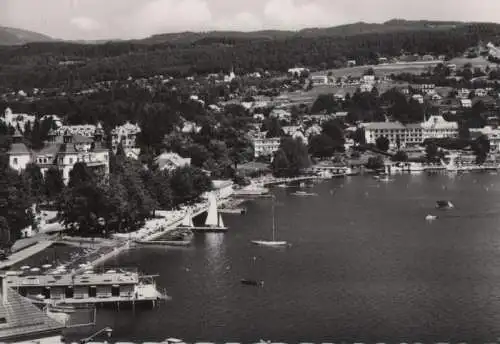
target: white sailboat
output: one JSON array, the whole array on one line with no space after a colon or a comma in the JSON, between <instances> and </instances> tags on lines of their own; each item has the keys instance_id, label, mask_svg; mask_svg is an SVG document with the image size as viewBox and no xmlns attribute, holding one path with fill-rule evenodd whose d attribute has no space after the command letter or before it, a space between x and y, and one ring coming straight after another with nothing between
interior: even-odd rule
<instances>
[{"instance_id":1,"label":"white sailboat","mask_svg":"<svg viewBox=\"0 0 500 344\"><path fill-rule=\"evenodd\" d=\"M224 224L222 217L222 215L218 212L217 207L217 203L215 195L210 194L209 197L209 204L207 216L204 227L190 227L194 230L202 231L215 232L226 231L227 229Z\"/></svg>"},{"instance_id":2,"label":"white sailboat","mask_svg":"<svg viewBox=\"0 0 500 344\"><path fill-rule=\"evenodd\" d=\"M274 199L273 197L272 208L272 240L255 240L251 241L253 244L261 246L274 247L279 247L286 246L289 244L285 241L277 241L277 235L276 237L277 228L275 218L275 204Z\"/></svg>"}]
</instances>

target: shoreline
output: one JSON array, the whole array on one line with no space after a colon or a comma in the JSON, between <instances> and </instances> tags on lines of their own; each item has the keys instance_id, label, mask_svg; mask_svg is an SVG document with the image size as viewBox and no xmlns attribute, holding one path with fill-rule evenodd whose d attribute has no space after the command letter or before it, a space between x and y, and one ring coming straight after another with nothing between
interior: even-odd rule
<instances>
[{"instance_id":1,"label":"shoreline","mask_svg":"<svg viewBox=\"0 0 500 344\"><path fill-rule=\"evenodd\" d=\"M154 229L152 233L150 229L146 235L141 235L137 236L137 233L146 228L143 228L138 231L126 234L122 236L118 236L115 240L117 240L117 245L113 246L113 251L104 254L92 261L88 261L86 267L77 269L74 273L77 274L106 261L133 247L132 244L133 240L153 241L169 232L176 230L181 225L185 215L185 210L180 218L164 224L156 224L158 229ZM193 216L197 216L207 210L207 206L206 202L202 202L189 208L187 209L202 207L198 209ZM231 197L224 199L218 201L221 206L231 202L232 198ZM151 222L160 220L154 218ZM126 235L130 238L125 239ZM163 220L166 222L164 216ZM131 239L133 235L134 239Z\"/></svg>"}]
</instances>

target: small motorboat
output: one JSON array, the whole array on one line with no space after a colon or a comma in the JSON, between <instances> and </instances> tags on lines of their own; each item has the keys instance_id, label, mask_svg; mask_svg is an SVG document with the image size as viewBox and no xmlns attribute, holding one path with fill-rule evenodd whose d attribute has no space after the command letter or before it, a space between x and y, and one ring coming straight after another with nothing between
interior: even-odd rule
<instances>
[{"instance_id":1,"label":"small motorboat","mask_svg":"<svg viewBox=\"0 0 500 344\"><path fill-rule=\"evenodd\" d=\"M256 286L263 287L264 283L264 281L260 281L248 279L241 279L240 282L245 285L254 286Z\"/></svg>"},{"instance_id":2,"label":"small motorboat","mask_svg":"<svg viewBox=\"0 0 500 344\"><path fill-rule=\"evenodd\" d=\"M427 221L432 221L437 219L437 216L428 214L425 218Z\"/></svg>"},{"instance_id":3,"label":"small motorboat","mask_svg":"<svg viewBox=\"0 0 500 344\"><path fill-rule=\"evenodd\" d=\"M446 200L438 200L436 203L436 208L439 209L445 210L449 209L453 209L454 207L454 206L450 201Z\"/></svg>"},{"instance_id":4,"label":"small motorboat","mask_svg":"<svg viewBox=\"0 0 500 344\"><path fill-rule=\"evenodd\" d=\"M317 194L315 193L310 193L303 191L297 191L293 193L292 194L292 195L297 196L305 197L310 196L317 196Z\"/></svg>"}]
</instances>

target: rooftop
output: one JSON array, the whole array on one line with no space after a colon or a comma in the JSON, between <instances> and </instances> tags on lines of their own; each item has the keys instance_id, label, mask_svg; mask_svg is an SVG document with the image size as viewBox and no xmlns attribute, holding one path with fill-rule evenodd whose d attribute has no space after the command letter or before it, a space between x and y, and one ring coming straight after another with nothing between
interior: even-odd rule
<instances>
[{"instance_id":1,"label":"rooftop","mask_svg":"<svg viewBox=\"0 0 500 344\"><path fill-rule=\"evenodd\" d=\"M11 340L17 339L24 336L29 336L39 334L46 334L52 332L59 332L64 326L49 317L42 312L27 299L23 297L10 288L5 288L6 295L7 299L5 303L0 303L0 341Z\"/></svg>"},{"instance_id":2,"label":"rooftop","mask_svg":"<svg viewBox=\"0 0 500 344\"><path fill-rule=\"evenodd\" d=\"M77 285L87 286L96 285L110 285L137 284L139 280L139 277L137 273L125 272L114 272L100 273L91 273L79 275L73 276L69 274L63 275L41 275L19 276L5 276L6 280L7 286L12 287L43 286L67 286L76 284Z\"/></svg>"},{"instance_id":3,"label":"rooftop","mask_svg":"<svg viewBox=\"0 0 500 344\"><path fill-rule=\"evenodd\" d=\"M28 155L32 153L24 143L13 143L10 148L9 153L11 155L15 154L18 155Z\"/></svg>"}]
</instances>

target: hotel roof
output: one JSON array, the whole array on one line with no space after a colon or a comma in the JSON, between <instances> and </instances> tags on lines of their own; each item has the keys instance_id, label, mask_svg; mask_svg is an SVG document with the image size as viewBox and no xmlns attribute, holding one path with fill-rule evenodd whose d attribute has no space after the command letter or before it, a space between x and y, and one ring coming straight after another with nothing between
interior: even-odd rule
<instances>
[{"instance_id":1,"label":"hotel roof","mask_svg":"<svg viewBox=\"0 0 500 344\"><path fill-rule=\"evenodd\" d=\"M372 122L370 123L366 123L363 127L367 129L378 130L404 129L406 128L402 123L398 122Z\"/></svg>"}]
</instances>

